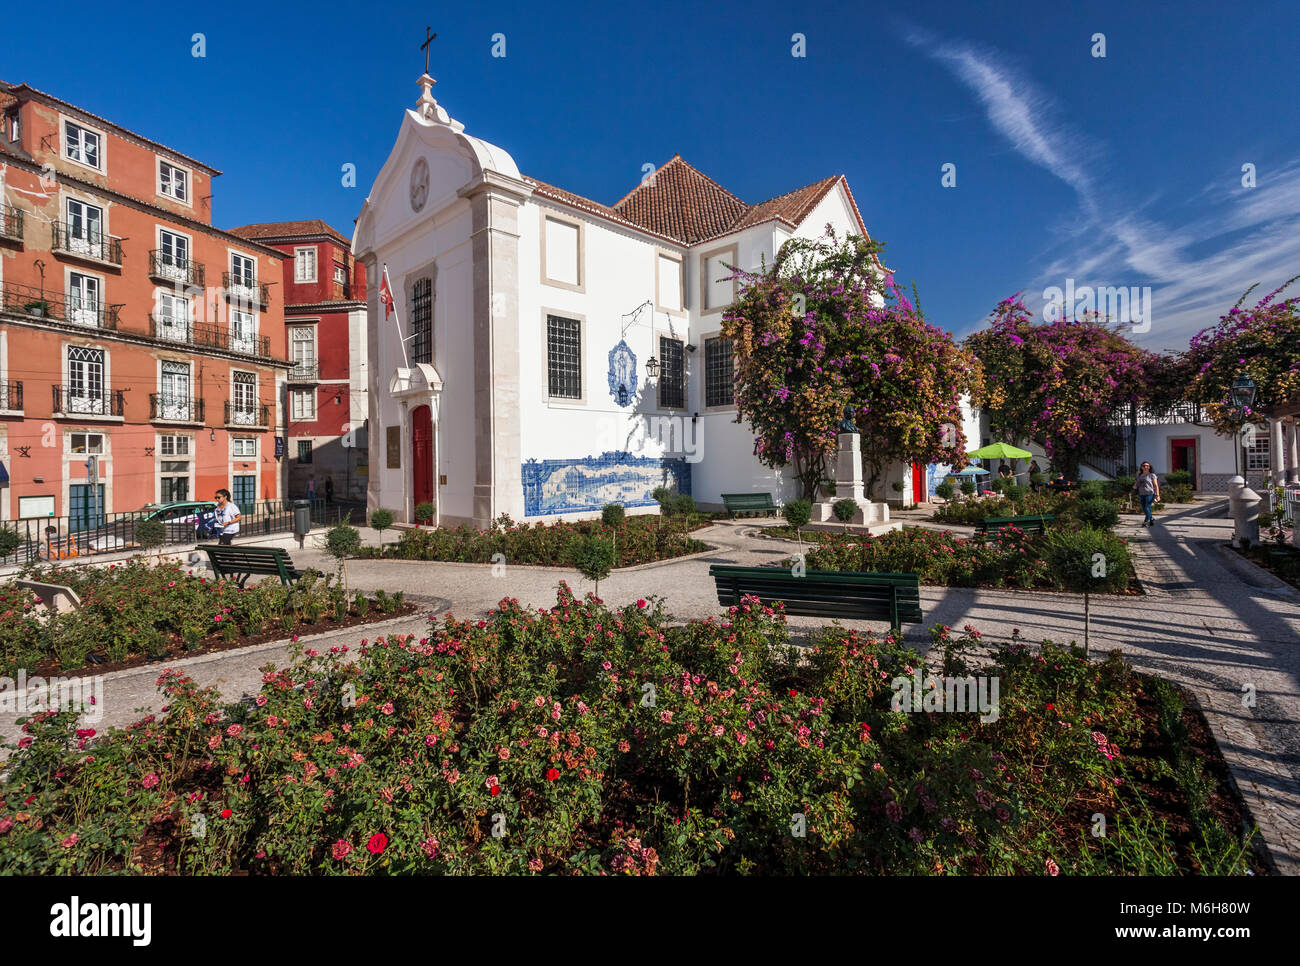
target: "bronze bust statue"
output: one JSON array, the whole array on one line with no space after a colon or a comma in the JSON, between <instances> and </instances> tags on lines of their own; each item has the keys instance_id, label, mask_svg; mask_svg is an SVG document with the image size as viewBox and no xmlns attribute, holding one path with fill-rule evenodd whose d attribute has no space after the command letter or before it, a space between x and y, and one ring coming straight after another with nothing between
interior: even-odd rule
<instances>
[{"instance_id":1,"label":"bronze bust statue","mask_svg":"<svg viewBox=\"0 0 1300 966\"><path fill-rule=\"evenodd\" d=\"M839 430L839 434L852 433L859 433L860 431L852 419L853 411L852 407L846 406L843 413L843 417L840 423Z\"/></svg>"}]
</instances>

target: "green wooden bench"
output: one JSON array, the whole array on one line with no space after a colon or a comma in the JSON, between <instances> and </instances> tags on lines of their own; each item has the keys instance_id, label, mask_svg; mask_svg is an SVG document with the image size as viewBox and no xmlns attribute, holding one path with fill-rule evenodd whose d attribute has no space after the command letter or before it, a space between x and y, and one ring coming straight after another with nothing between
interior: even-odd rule
<instances>
[{"instance_id":1,"label":"green wooden bench","mask_svg":"<svg viewBox=\"0 0 1300 966\"><path fill-rule=\"evenodd\" d=\"M241 588L252 575L265 575L278 576L284 585L292 585L309 571L301 571L295 568L286 549L225 545L200 547L207 554L212 570L217 578L234 578Z\"/></svg>"},{"instance_id":2,"label":"green wooden bench","mask_svg":"<svg viewBox=\"0 0 1300 966\"><path fill-rule=\"evenodd\" d=\"M780 507L773 502L771 493L743 493L721 494L724 505L730 516L734 517L737 513L746 512L754 512L768 514L779 512Z\"/></svg>"},{"instance_id":3,"label":"green wooden bench","mask_svg":"<svg viewBox=\"0 0 1300 966\"><path fill-rule=\"evenodd\" d=\"M886 620L897 631L903 623L921 623L922 615L919 593L919 579L916 574L851 572L808 570L802 578L785 569L713 565L709 572L716 584L719 603L723 605L739 605L743 596L754 596L769 605L778 600L784 602L787 614L838 619Z\"/></svg>"},{"instance_id":4,"label":"green wooden bench","mask_svg":"<svg viewBox=\"0 0 1300 966\"><path fill-rule=\"evenodd\" d=\"M975 537L979 539L986 539L991 536L1000 535L1007 527L1015 527L1027 533L1041 534L1056 519L1050 514L1007 517L992 517L984 518L976 527Z\"/></svg>"}]
</instances>

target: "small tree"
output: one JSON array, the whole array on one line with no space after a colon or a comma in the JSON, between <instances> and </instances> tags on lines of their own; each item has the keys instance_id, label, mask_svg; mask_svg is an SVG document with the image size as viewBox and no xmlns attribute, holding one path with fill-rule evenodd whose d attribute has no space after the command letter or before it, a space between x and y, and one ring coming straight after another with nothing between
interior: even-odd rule
<instances>
[{"instance_id":1,"label":"small tree","mask_svg":"<svg viewBox=\"0 0 1300 966\"><path fill-rule=\"evenodd\" d=\"M395 518L394 513L390 510L382 508L378 508L371 513L369 524L379 535L381 548L382 547L383 539L382 535L384 530L392 526Z\"/></svg>"},{"instance_id":2,"label":"small tree","mask_svg":"<svg viewBox=\"0 0 1300 966\"><path fill-rule=\"evenodd\" d=\"M346 558L355 555L361 547L361 538L358 530L350 525L350 512L337 524L328 530L325 537L324 551L336 560L338 578L346 594L347 589L346 570Z\"/></svg>"},{"instance_id":3,"label":"small tree","mask_svg":"<svg viewBox=\"0 0 1300 966\"><path fill-rule=\"evenodd\" d=\"M17 549L21 542L18 532L13 528L5 526L0 526L0 558L6 557L14 553Z\"/></svg>"},{"instance_id":4,"label":"small tree","mask_svg":"<svg viewBox=\"0 0 1300 966\"><path fill-rule=\"evenodd\" d=\"M583 577L594 582L596 586L595 594L599 598L599 581L608 577L616 561L614 546L612 542L597 534L579 536L569 546L567 552L568 562L581 573Z\"/></svg>"},{"instance_id":5,"label":"small tree","mask_svg":"<svg viewBox=\"0 0 1300 966\"><path fill-rule=\"evenodd\" d=\"M1059 528L1048 529L1044 537L1044 557L1054 577L1065 589L1084 594L1085 655L1090 648L1090 593L1095 592L1120 590L1127 586L1131 559L1126 545L1109 532L1088 527L1078 530Z\"/></svg>"},{"instance_id":6,"label":"small tree","mask_svg":"<svg viewBox=\"0 0 1300 966\"><path fill-rule=\"evenodd\" d=\"M166 526L162 521L155 518L140 521L134 526L135 541L144 551L159 549L166 542Z\"/></svg>"},{"instance_id":7,"label":"small tree","mask_svg":"<svg viewBox=\"0 0 1300 966\"><path fill-rule=\"evenodd\" d=\"M432 502L427 501L423 501L415 506L415 519L418 525L432 522L435 516L436 508Z\"/></svg>"},{"instance_id":8,"label":"small tree","mask_svg":"<svg viewBox=\"0 0 1300 966\"><path fill-rule=\"evenodd\" d=\"M841 521L844 525L844 529L847 530L847 524L855 516L858 511L858 505L856 499L846 498L836 501L832 506L833 512L837 519Z\"/></svg>"},{"instance_id":9,"label":"small tree","mask_svg":"<svg viewBox=\"0 0 1300 966\"><path fill-rule=\"evenodd\" d=\"M782 514L790 526L794 528L802 552L801 527L810 522L812 505L808 499L801 498L784 504L782 508Z\"/></svg>"},{"instance_id":10,"label":"small tree","mask_svg":"<svg viewBox=\"0 0 1300 966\"><path fill-rule=\"evenodd\" d=\"M602 510L602 521L606 526L615 527L623 523L625 516L625 509L622 504L614 503L609 503L604 506Z\"/></svg>"},{"instance_id":11,"label":"small tree","mask_svg":"<svg viewBox=\"0 0 1300 966\"><path fill-rule=\"evenodd\" d=\"M947 502L952 500L955 495L955 488L951 480L945 479L935 487L935 494Z\"/></svg>"}]
</instances>

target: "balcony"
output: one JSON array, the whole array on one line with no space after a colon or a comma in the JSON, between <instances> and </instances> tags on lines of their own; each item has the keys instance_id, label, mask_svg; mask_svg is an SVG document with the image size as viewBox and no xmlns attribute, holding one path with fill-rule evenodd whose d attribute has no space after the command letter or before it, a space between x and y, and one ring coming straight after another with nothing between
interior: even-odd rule
<instances>
[{"instance_id":1,"label":"balcony","mask_svg":"<svg viewBox=\"0 0 1300 966\"><path fill-rule=\"evenodd\" d=\"M205 272L203 266L190 259L180 258L162 250L150 250L149 255L149 277L166 283L178 283L183 286L192 286L203 287L205 283Z\"/></svg>"},{"instance_id":2,"label":"balcony","mask_svg":"<svg viewBox=\"0 0 1300 966\"><path fill-rule=\"evenodd\" d=\"M270 358L270 339L206 324L193 322L187 318L171 315L150 313L150 335L156 339L201 347L218 349L250 356Z\"/></svg>"},{"instance_id":3,"label":"balcony","mask_svg":"<svg viewBox=\"0 0 1300 966\"><path fill-rule=\"evenodd\" d=\"M8 283L0 287L0 310L37 319L49 319L97 329L116 330L118 325L118 315L121 305L110 305L100 302L92 302L76 297L66 300L44 292L34 287Z\"/></svg>"},{"instance_id":4,"label":"balcony","mask_svg":"<svg viewBox=\"0 0 1300 966\"><path fill-rule=\"evenodd\" d=\"M292 383L313 383L319 380L319 367L316 361L296 361L287 374L287 382Z\"/></svg>"},{"instance_id":5,"label":"balcony","mask_svg":"<svg viewBox=\"0 0 1300 966\"><path fill-rule=\"evenodd\" d=\"M265 405L251 405L235 403L229 401L225 403L225 425L230 428L239 428L266 429L269 424L269 407Z\"/></svg>"},{"instance_id":6,"label":"balcony","mask_svg":"<svg viewBox=\"0 0 1300 966\"><path fill-rule=\"evenodd\" d=\"M23 241L24 214L21 210L8 205L0 204L0 240L5 240L19 242Z\"/></svg>"},{"instance_id":7,"label":"balcony","mask_svg":"<svg viewBox=\"0 0 1300 966\"><path fill-rule=\"evenodd\" d=\"M331 292L333 301L350 301L352 297L350 284L333 280Z\"/></svg>"},{"instance_id":8,"label":"balcony","mask_svg":"<svg viewBox=\"0 0 1300 966\"><path fill-rule=\"evenodd\" d=\"M105 234L91 226L55 221L52 225L53 234L52 251L66 256L95 262L117 268L122 265L122 247L120 238Z\"/></svg>"},{"instance_id":9,"label":"balcony","mask_svg":"<svg viewBox=\"0 0 1300 966\"><path fill-rule=\"evenodd\" d=\"M95 390L79 386L52 386L54 415L66 417L93 417L122 418L124 414L124 393L120 390Z\"/></svg>"},{"instance_id":10,"label":"balcony","mask_svg":"<svg viewBox=\"0 0 1300 966\"><path fill-rule=\"evenodd\" d=\"M0 413L23 413L23 381L5 380L0 380Z\"/></svg>"},{"instance_id":11,"label":"balcony","mask_svg":"<svg viewBox=\"0 0 1300 966\"><path fill-rule=\"evenodd\" d=\"M150 418L152 422L169 423L204 424L204 403L202 399L175 396L168 394L150 394Z\"/></svg>"},{"instance_id":12,"label":"balcony","mask_svg":"<svg viewBox=\"0 0 1300 966\"><path fill-rule=\"evenodd\" d=\"M256 305L265 308L269 303L269 285L258 281L250 276L235 274L226 270L223 274L223 287L225 291L227 301L244 305Z\"/></svg>"}]
</instances>

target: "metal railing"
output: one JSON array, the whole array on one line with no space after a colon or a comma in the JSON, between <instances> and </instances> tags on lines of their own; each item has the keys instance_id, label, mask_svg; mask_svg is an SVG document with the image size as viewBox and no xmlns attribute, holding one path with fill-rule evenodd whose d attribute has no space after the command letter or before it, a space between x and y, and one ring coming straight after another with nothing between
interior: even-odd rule
<instances>
[{"instance_id":1,"label":"metal railing","mask_svg":"<svg viewBox=\"0 0 1300 966\"><path fill-rule=\"evenodd\" d=\"M1297 503L1300 503L1300 492L1293 488L1284 489L1280 498L1276 487L1270 485L1266 488L1269 512L1275 514L1278 521L1284 528L1290 529L1295 526L1295 515Z\"/></svg>"},{"instance_id":2,"label":"metal railing","mask_svg":"<svg viewBox=\"0 0 1300 966\"><path fill-rule=\"evenodd\" d=\"M244 336L230 329L169 315L150 313L150 334L153 338L203 347L216 348L245 355L270 358L270 337Z\"/></svg>"},{"instance_id":3,"label":"metal railing","mask_svg":"<svg viewBox=\"0 0 1300 966\"><path fill-rule=\"evenodd\" d=\"M162 250L150 250L149 255L149 273L151 278L197 286L203 286L205 282L205 271L203 266L191 259L181 258Z\"/></svg>"},{"instance_id":4,"label":"metal railing","mask_svg":"<svg viewBox=\"0 0 1300 966\"><path fill-rule=\"evenodd\" d=\"M287 375L287 381L296 383L317 381L319 370L318 362L295 362Z\"/></svg>"},{"instance_id":5,"label":"metal railing","mask_svg":"<svg viewBox=\"0 0 1300 966\"><path fill-rule=\"evenodd\" d=\"M16 241L23 241L24 215L22 210L8 205L0 204L0 237Z\"/></svg>"},{"instance_id":6,"label":"metal railing","mask_svg":"<svg viewBox=\"0 0 1300 966\"><path fill-rule=\"evenodd\" d=\"M25 565L35 563L71 564L98 554L140 550L135 530L139 522L156 511L144 509L121 513L99 513L96 520L89 515L33 518L0 524L18 532L18 545L13 553L0 557L0 566ZM265 500L241 505L240 531L235 539L293 532L293 501ZM164 522L164 546L201 544L197 529L199 521L195 514L186 513ZM316 500L311 503L310 517L313 528L329 526L342 521L352 507Z\"/></svg>"},{"instance_id":7,"label":"metal railing","mask_svg":"<svg viewBox=\"0 0 1300 966\"><path fill-rule=\"evenodd\" d=\"M57 414L70 415L92 415L122 417L124 413L124 393L120 390L108 390L94 391L79 387L71 387L55 385L51 387L53 395L53 412Z\"/></svg>"},{"instance_id":8,"label":"metal railing","mask_svg":"<svg viewBox=\"0 0 1300 966\"><path fill-rule=\"evenodd\" d=\"M1127 407L1114 412L1110 420L1111 425L1118 427L1127 427L1134 423L1139 426L1164 425L1181 423L1202 424L1207 421L1201 405L1197 403L1184 401L1177 403L1166 409L1155 409L1148 407L1137 407L1134 415Z\"/></svg>"},{"instance_id":9,"label":"metal railing","mask_svg":"<svg viewBox=\"0 0 1300 966\"><path fill-rule=\"evenodd\" d=\"M12 412L21 412L23 408L23 381L7 380L0 380L0 409Z\"/></svg>"},{"instance_id":10,"label":"metal railing","mask_svg":"<svg viewBox=\"0 0 1300 966\"><path fill-rule=\"evenodd\" d=\"M150 394L150 420L160 422L204 423L205 419L204 414L204 401L200 398L178 397L165 394Z\"/></svg>"},{"instance_id":11,"label":"metal railing","mask_svg":"<svg viewBox=\"0 0 1300 966\"><path fill-rule=\"evenodd\" d=\"M78 298L64 299L31 286L7 283L0 287L0 306L4 311L39 319L45 318L93 328L116 330L118 325L118 315L122 305L111 305L101 302L92 303Z\"/></svg>"},{"instance_id":12,"label":"metal railing","mask_svg":"<svg viewBox=\"0 0 1300 966\"><path fill-rule=\"evenodd\" d=\"M266 428L269 423L269 407L265 405L244 406L225 401L225 425L230 426L257 428Z\"/></svg>"},{"instance_id":13,"label":"metal railing","mask_svg":"<svg viewBox=\"0 0 1300 966\"><path fill-rule=\"evenodd\" d=\"M75 225L64 222L54 221L52 225L53 233L52 250L77 257L90 258L98 261L120 266L122 262L122 240L85 225Z\"/></svg>"},{"instance_id":14,"label":"metal railing","mask_svg":"<svg viewBox=\"0 0 1300 966\"><path fill-rule=\"evenodd\" d=\"M247 276L225 271L223 275L223 286L225 290L227 299L234 302L255 303L264 306L269 305L269 285Z\"/></svg>"}]
</instances>

